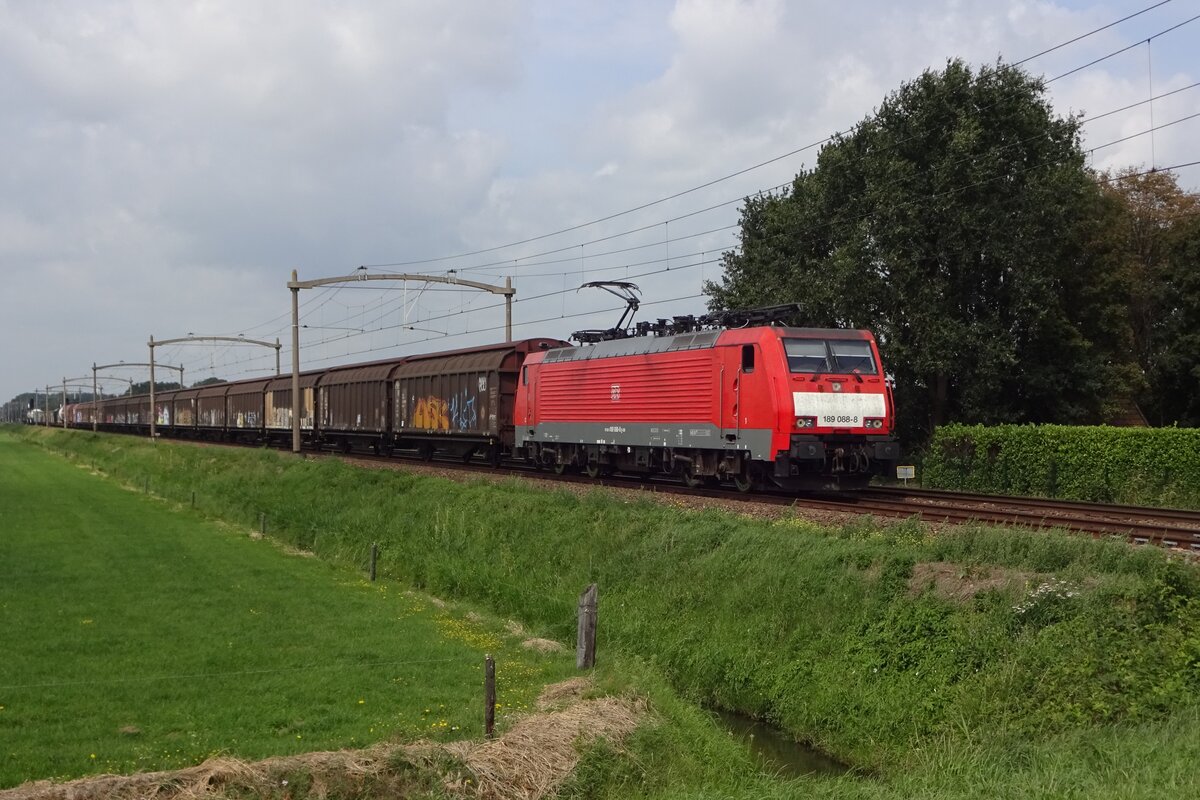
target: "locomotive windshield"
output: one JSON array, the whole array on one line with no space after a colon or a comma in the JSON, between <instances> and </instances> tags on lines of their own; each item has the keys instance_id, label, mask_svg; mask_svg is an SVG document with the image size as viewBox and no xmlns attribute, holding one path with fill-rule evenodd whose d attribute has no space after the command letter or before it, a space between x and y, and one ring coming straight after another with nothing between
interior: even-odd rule
<instances>
[{"instance_id":1,"label":"locomotive windshield","mask_svg":"<svg viewBox=\"0 0 1200 800\"><path fill-rule=\"evenodd\" d=\"M826 339L783 339L790 373L876 374L877 370L869 342L865 340Z\"/></svg>"}]
</instances>

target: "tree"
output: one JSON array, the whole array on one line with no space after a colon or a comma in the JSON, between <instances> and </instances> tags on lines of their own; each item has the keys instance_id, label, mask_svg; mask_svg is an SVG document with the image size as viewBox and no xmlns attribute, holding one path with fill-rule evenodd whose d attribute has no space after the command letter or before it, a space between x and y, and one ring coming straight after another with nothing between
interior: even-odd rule
<instances>
[{"instance_id":1,"label":"tree","mask_svg":"<svg viewBox=\"0 0 1200 800\"><path fill-rule=\"evenodd\" d=\"M1130 168L1100 176L1101 187L1119 210L1112 228L1123 254L1130 279L1129 316L1133 333L1134 353L1147 385L1139 405L1153 424L1200 425L1200 329L1200 222L1200 195L1183 191L1172 173Z\"/></svg>"},{"instance_id":2,"label":"tree","mask_svg":"<svg viewBox=\"0 0 1200 800\"><path fill-rule=\"evenodd\" d=\"M895 377L904 433L914 439L949 419L984 422L1092 421L1101 417L1114 389L1133 377L1124 304L1127 275L1097 219L1115 213L1084 165L1077 118L1054 116L1041 81L1005 64L974 71L957 59L938 72L928 71L884 99L876 113L822 148L814 168L798 175L787 193L748 199L742 212L741 251L724 253L724 281L706 286L713 308L799 302L812 324L862 327L874 330Z\"/></svg>"},{"instance_id":3,"label":"tree","mask_svg":"<svg viewBox=\"0 0 1200 800\"><path fill-rule=\"evenodd\" d=\"M150 388L150 381L143 381L145 382L133 383L131 386L124 394L129 395L136 395L149 394ZM181 384L177 382L166 382L154 381L155 393L173 391L182 388Z\"/></svg>"},{"instance_id":4,"label":"tree","mask_svg":"<svg viewBox=\"0 0 1200 800\"><path fill-rule=\"evenodd\" d=\"M1148 376L1150 384L1150 409L1160 423L1192 427L1200 427L1200 216L1193 214L1176 223L1168 240L1168 255L1159 320L1153 338L1155 360Z\"/></svg>"}]
</instances>

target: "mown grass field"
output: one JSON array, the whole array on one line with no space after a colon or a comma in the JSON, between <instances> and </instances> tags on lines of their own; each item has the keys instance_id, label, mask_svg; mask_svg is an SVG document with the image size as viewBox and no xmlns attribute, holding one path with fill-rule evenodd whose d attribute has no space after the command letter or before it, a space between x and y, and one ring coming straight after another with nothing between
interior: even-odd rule
<instances>
[{"instance_id":1,"label":"mown grass field","mask_svg":"<svg viewBox=\"0 0 1200 800\"><path fill-rule=\"evenodd\" d=\"M482 728L482 664L485 651L497 655L501 713L527 705L545 683L572 673L573 655L538 656L525 649L495 621L471 621L389 581L371 584L353 566L285 553L276 541L251 539L249 527L220 524L92 473L89 465L73 464L0 432L0 788L39 778L159 769L196 763L217 752L248 758L363 745L386 738L459 738L479 735Z\"/></svg>"},{"instance_id":2,"label":"mown grass field","mask_svg":"<svg viewBox=\"0 0 1200 800\"><path fill-rule=\"evenodd\" d=\"M269 452L202 448L83 433L22 431L19 435L137 488L149 477L154 491L184 505L196 490L199 512L250 529L267 512L272 536L332 564L356 567L371 540L382 543L381 574L395 582L486 607L567 641L574 635L574 600L587 582L600 584L600 672L607 685L648 693L654 716L623 749L591 747L564 794L571 797L888 798L1058 797L1191 798L1200 791L1200 568L1156 550L1062 535L976 528L933 531L912 522L884 527L868 519L830 530L795 518L756 520L716 511L697 512L598 491L578 495L506 480L457 482L401 472L367 470ZM758 715L854 765L850 777L786 780L764 776L701 707L716 705Z\"/></svg>"}]
</instances>

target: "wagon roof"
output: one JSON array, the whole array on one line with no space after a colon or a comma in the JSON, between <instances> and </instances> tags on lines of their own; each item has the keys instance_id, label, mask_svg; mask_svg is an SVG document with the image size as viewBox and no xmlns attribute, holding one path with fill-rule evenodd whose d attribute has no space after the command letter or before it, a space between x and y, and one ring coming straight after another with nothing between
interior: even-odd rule
<instances>
[{"instance_id":1,"label":"wagon roof","mask_svg":"<svg viewBox=\"0 0 1200 800\"><path fill-rule=\"evenodd\" d=\"M505 353L514 352L524 353L535 352L570 346L568 342L550 338L540 337L510 342L505 342L433 353L409 356L405 361L410 362L433 359L441 359L446 357L500 351Z\"/></svg>"},{"instance_id":2,"label":"wagon roof","mask_svg":"<svg viewBox=\"0 0 1200 800\"><path fill-rule=\"evenodd\" d=\"M270 379L259 379L255 380L241 381L229 384L228 396L258 393L262 393L264 388L270 381Z\"/></svg>"},{"instance_id":3,"label":"wagon roof","mask_svg":"<svg viewBox=\"0 0 1200 800\"><path fill-rule=\"evenodd\" d=\"M198 388L196 396L200 398L219 397L224 397L232 385L229 383L221 383L203 386Z\"/></svg>"},{"instance_id":4,"label":"wagon roof","mask_svg":"<svg viewBox=\"0 0 1200 800\"><path fill-rule=\"evenodd\" d=\"M355 365L347 367L332 369L326 372L320 380L321 387L386 380L393 370L404 362L404 358L400 358L364 365Z\"/></svg>"},{"instance_id":5,"label":"wagon roof","mask_svg":"<svg viewBox=\"0 0 1200 800\"><path fill-rule=\"evenodd\" d=\"M272 379L267 383L265 391L269 392L290 390L292 387L292 375L289 373ZM299 376L299 383L301 389L314 387L322 376L326 374L327 370L316 370L314 371L302 372Z\"/></svg>"},{"instance_id":6,"label":"wagon roof","mask_svg":"<svg viewBox=\"0 0 1200 800\"><path fill-rule=\"evenodd\" d=\"M399 379L445 374L489 372L499 370L514 351L510 348L505 348L430 357L409 361L397 368L392 377ZM515 361L510 370L515 372L516 365Z\"/></svg>"}]
</instances>

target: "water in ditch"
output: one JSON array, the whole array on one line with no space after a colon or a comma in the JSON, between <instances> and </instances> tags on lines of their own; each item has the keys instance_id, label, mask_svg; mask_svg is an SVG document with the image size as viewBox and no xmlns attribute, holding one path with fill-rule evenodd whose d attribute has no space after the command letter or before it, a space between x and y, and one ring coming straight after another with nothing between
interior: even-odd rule
<instances>
[{"instance_id":1,"label":"water in ditch","mask_svg":"<svg viewBox=\"0 0 1200 800\"><path fill-rule=\"evenodd\" d=\"M715 714L721 725L745 743L760 762L765 771L785 777L814 776L835 776L849 773L849 767L820 752L794 740L790 735L765 723L737 713L715 709Z\"/></svg>"}]
</instances>

